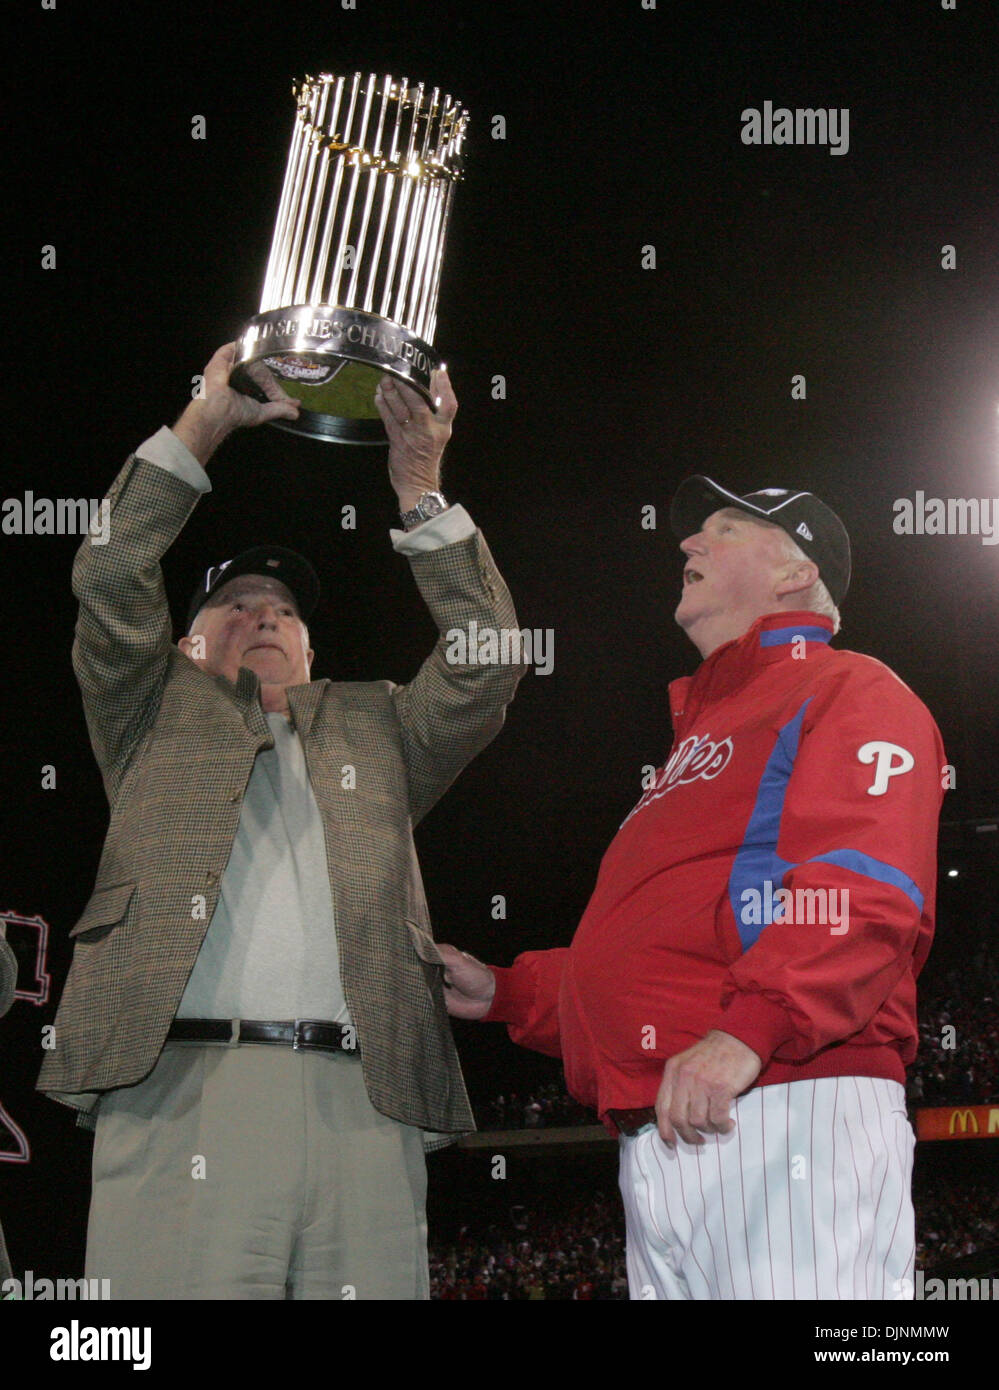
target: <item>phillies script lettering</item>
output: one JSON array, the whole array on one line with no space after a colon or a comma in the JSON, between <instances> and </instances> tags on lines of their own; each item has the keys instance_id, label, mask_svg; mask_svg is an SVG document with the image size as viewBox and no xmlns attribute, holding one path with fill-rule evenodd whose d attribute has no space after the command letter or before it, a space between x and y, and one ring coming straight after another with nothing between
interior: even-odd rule
<instances>
[{"instance_id":1,"label":"phillies script lettering","mask_svg":"<svg viewBox=\"0 0 999 1390\"><path fill-rule=\"evenodd\" d=\"M622 824L654 800L659 799L677 786L700 779L711 780L718 776L728 764L733 754L733 745L730 737L714 742L708 734L701 737L691 736L683 740L674 750L664 766L657 774L655 782L650 786Z\"/></svg>"}]
</instances>

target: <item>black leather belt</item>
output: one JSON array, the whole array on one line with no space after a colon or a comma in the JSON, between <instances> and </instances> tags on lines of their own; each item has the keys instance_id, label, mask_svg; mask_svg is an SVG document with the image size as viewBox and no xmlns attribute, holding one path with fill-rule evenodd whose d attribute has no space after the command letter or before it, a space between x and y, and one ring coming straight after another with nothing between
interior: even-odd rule
<instances>
[{"instance_id":1,"label":"black leather belt","mask_svg":"<svg viewBox=\"0 0 999 1390\"><path fill-rule=\"evenodd\" d=\"M290 1045L295 1050L316 1050L360 1055L353 1026L323 1021L298 1019L292 1022L276 1022L233 1019L175 1019L167 1033L167 1041L198 1042L217 1042L231 1045L246 1042Z\"/></svg>"},{"instance_id":2,"label":"black leather belt","mask_svg":"<svg viewBox=\"0 0 999 1390\"><path fill-rule=\"evenodd\" d=\"M631 1137L638 1133L645 1125L658 1123L654 1106L628 1110L608 1110L607 1114L622 1135Z\"/></svg>"}]
</instances>

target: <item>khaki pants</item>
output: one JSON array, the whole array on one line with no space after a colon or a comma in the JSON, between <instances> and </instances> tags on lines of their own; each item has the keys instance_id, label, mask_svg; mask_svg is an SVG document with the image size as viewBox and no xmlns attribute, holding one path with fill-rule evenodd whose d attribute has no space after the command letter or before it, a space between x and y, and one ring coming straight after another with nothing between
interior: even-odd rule
<instances>
[{"instance_id":1,"label":"khaki pants","mask_svg":"<svg viewBox=\"0 0 999 1390\"><path fill-rule=\"evenodd\" d=\"M359 1058L250 1043L235 1046L167 1043L153 1072L141 1083L106 1093L100 1101L93 1154L93 1188L87 1240L86 1277L110 1279L112 1299L427 1299L429 1295L425 1216L426 1172L421 1131L380 1115L368 1101Z\"/></svg>"}]
</instances>

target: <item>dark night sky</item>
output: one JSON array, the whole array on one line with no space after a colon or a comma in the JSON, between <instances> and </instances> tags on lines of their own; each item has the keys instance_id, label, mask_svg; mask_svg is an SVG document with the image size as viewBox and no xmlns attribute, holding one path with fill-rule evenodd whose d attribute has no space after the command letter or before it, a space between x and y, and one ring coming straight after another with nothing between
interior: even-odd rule
<instances>
[{"instance_id":1,"label":"dark night sky","mask_svg":"<svg viewBox=\"0 0 999 1390\"><path fill-rule=\"evenodd\" d=\"M555 629L555 673L526 676L502 735L464 775L418 833L435 932L502 965L526 947L566 943L586 903L604 847L639 793L640 767L668 752L667 681L695 669L697 654L673 622L681 558L665 519L678 480L704 470L736 490L783 484L817 491L843 516L854 543L854 578L838 643L885 660L931 707L957 775L943 814L951 822L999 812L999 550L974 536L904 537L892 532L893 500L916 494L984 498L999 495L998 31L991 5L793 3L660 5L388 3L205 6L152 0L75 6L60 0L55 12L30 12L9 59L16 71L8 144L22 156L19 181L9 186L16 310L8 316L2 496L101 497L130 450L182 410L191 377L256 309L293 116L291 79L320 69L400 74L448 89L471 109L467 171L452 216L436 336L461 401L443 486L480 524L514 595L522 625ZM107 812L70 666L74 605L68 579L78 537L5 537L7 667L2 908L49 921L54 997L42 1010L20 1002L4 1026L1 1100L31 1134L35 1160L14 1176L26 1213L41 1199L32 1177L46 1162L64 1163L70 1119L32 1096L39 1023L50 1020L69 957L65 939L92 888ZM386 532L396 519L382 451L323 445L266 429L234 436L209 467L213 487L163 565L177 618L199 569L264 538L302 548L320 569L326 600L312 627L318 677L408 679L432 644L433 630ZM774 105L850 108L850 152L741 144L741 110ZM518 1057L499 1028L458 1033L473 1089L498 1090ZM943 892L941 960L962 953L960 930L996 878L980 853L980 879ZM78 1214L68 1201L63 1238L76 1248ZM340 506L358 506L357 532L339 529ZM489 919L494 893L508 896L508 921ZM640 528L642 506L659 508L659 530ZM42 764L57 767L57 790L40 790ZM807 376L807 401L790 399L793 374ZM57 270L38 268L45 243L57 246ZM207 140L190 139L192 115L207 117ZM942 245L956 247L957 270L940 269ZM490 399L495 373L507 377L507 400ZM493 115L506 117L506 141L489 138ZM656 246L657 269L640 268L645 244Z\"/></svg>"}]
</instances>

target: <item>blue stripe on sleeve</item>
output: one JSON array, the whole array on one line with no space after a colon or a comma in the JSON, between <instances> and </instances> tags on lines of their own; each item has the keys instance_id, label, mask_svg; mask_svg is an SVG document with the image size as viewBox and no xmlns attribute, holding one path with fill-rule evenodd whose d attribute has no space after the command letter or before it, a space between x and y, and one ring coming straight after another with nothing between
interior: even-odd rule
<instances>
[{"instance_id":1,"label":"blue stripe on sleeve","mask_svg":"<svg viewBox=\"0 0 999 1390\"><path fill-rule=\"evenodd\" d=\"M895 867L853 849L843 849L816 856L805 863L827 862L898 888L910 898L921 913L924 902L924 895L912 879Z\"/></svg>"},{"instance_id":2,"label":"blue stripe on sleeve","mask_svg":"<svg viewBox=\"0 0 999 1390\"><path fill-rule=\"evenodd\" d=\"M798 751L802 724L810 700L806 700L792 719L779 731L775 745L761 777L755 804L729 877L729 898L744 952L750 948L773 919L773 898L788 871L803 866L782 859L776 851L789 781ZM829 863L897 888L908 896L921 913L925 897L915 883L899 869L854 849L837 849L815 857L803 863ZM759 922L745 922L742 916L747 907L742 895L749 891L758 893L761 909ZM768 881L772 892L765 892Z\"/></svg>"}]
</instances>

